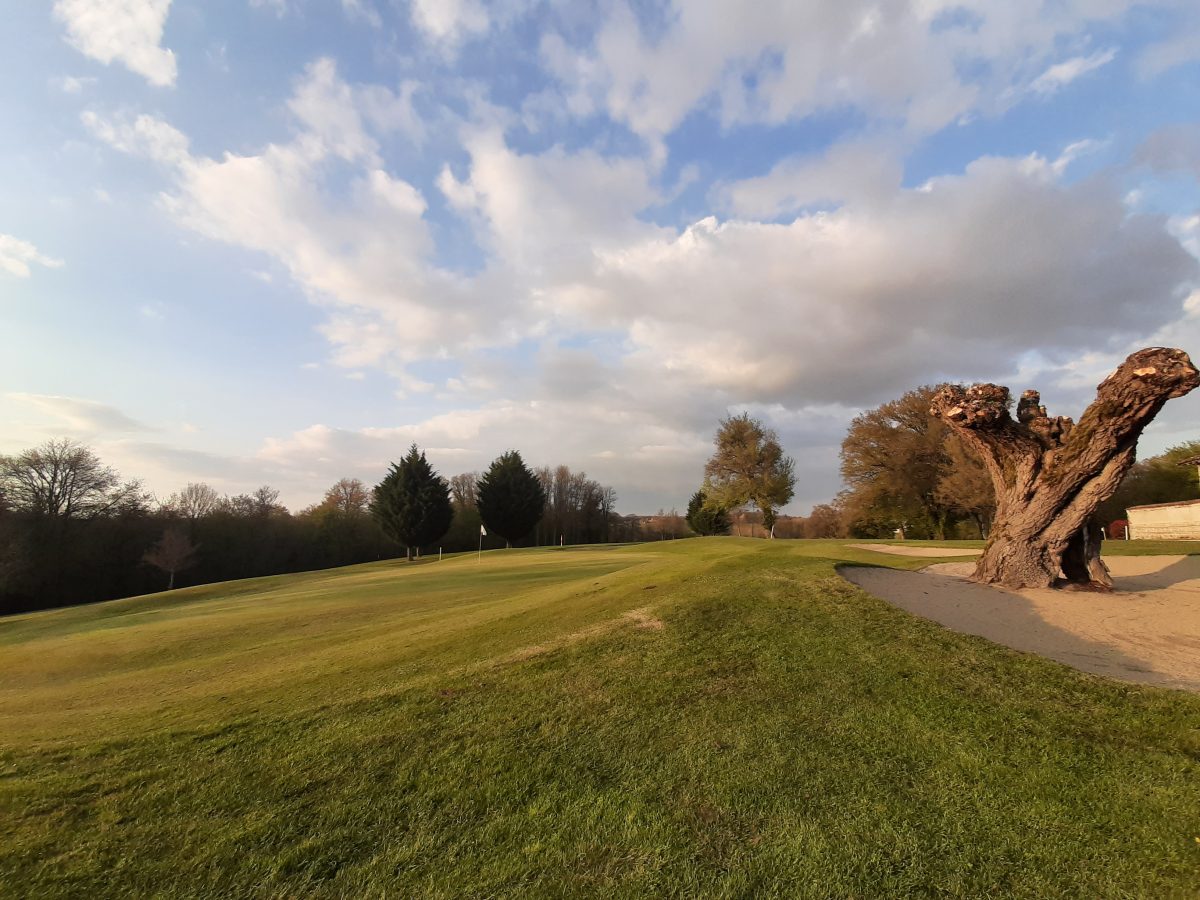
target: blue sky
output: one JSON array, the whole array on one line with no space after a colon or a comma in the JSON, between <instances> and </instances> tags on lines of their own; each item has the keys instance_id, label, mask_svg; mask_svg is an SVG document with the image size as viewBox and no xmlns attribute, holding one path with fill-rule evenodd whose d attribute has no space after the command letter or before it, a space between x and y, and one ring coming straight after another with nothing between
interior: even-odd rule
<instances>
[{"instance_id":1,"label":"blue sky","mask_svg":"<svg viewBox=\"0 0 1200 900\"><path fill-rule=\"evenodd\" d=\"M989 380L1042 390L1054 413L1079 414L1095 384L1131 349L1161 342L1197 351L1200 329L1200 7L1189 0L1007 0L774 3L419 0L66 0L37 5L8 0L0 51L0 453L66 434L93 445L105 460L163 497L193 480L233 493L270 482L298 509L343 475L374 482L413 440L445 475L482 468L502 450L519 448L531 464L566 463L616 487L625 513L683 506L698 483L718 418L746 408L775 426L798 462L797 513L837 493L838 444L854 414L925 382ZM1173 401L1143 441L1143 454L1200 436L1200 397Z\"/></svg>"}]
</instances>

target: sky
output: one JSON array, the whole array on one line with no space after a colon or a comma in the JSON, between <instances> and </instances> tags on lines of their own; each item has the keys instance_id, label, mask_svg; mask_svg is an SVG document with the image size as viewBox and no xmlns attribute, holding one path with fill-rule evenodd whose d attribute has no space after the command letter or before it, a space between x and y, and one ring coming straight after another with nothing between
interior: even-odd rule
<instances>
[{"instance_id":1,"label":"sky","mask_svg":"<svg viewBox=\"0 0 1200 900\"><path fill-rule=\"evenodd\" d=\"M485 468L503 450L518 449L530 465L564 463L616 488L622 513L684 507L699 483L720 417L747 410L775 429L797 465L796 498L786 511L802 514L838 492L839 444L853 416L925 383L986 381L1041 390L1051 414L1079 415L1100 380L1132 349L1167 344L1200 354L1200 5L1193 0L784 0L753 3L547 0L0 0L0 454L70 436L162 498L196 480L233 494L270 483L293 510L314 502L342 476L373 482L415 441L444 476ZM1200 437L1200 395L1172 401L1142 439L1142 456Z\"/></svg>"}]
</instances>

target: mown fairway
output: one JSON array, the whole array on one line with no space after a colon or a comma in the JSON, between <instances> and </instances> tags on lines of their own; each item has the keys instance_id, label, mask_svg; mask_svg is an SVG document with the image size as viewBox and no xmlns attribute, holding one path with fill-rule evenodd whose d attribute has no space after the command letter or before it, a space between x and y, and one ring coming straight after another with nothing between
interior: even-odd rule
<instances>
[{"instance_id":1,"label":"mown fairway","mask_svg":"<svg viewBox=\"0 0 1200 900\"><path fill-rule=\"evenodd\" d=\"M226 584L0 621L0 896L789 896L1196 896L1200 880L1200 696L1108 682L952 632L887 607L838 578L835 561L886 559L833 542L774 542L719 538L614 548L501 552L412 565L400 562ZM888 560L915 569L932 559Z\"/></svg>"}]
</instances>

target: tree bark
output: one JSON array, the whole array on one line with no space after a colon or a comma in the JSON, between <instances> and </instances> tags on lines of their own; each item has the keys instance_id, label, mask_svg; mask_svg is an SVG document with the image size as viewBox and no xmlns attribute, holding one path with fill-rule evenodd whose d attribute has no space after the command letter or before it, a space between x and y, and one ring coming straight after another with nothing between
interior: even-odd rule
<instances>
[{"instance_id":1,"label":"tree bark","mask_svg":"<svg viewBox=\"0 0 1200 900\"><path fill-rule=\"evenodd\" d=\"M1011 398L1007 388L992 384L946 387L934 397L930 412L954 429L984 462L995 487L997 509L985 548L974 573L975 580L1018 588L1052 587L1061 576L1069 583L1109 590L1113 581L1100 557L1100 529L1090 518L1100 503L1112 496L1135 459L1137 439L1168 399L1183 396L1200 385L1200 374L1182 350L1149 347L1133 354L1097 387L1097 397L1076 425L1069 417L1048 417L1036 391L1026 391L1018 403L1016 422L1009 413Z\"/></svg>"}]
</instances>

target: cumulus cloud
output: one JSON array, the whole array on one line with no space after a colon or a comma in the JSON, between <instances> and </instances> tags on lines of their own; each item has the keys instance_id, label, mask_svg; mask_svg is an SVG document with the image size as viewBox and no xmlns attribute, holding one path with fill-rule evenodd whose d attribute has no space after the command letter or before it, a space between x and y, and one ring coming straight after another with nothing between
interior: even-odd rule
<instances>
[{"instance_id":1,"label":"cumulus cloud","mask_svg":"<svg viewBox=\"0 0 1200 900\"><path fill-rule=\"evenodd\" d=\"M831 496L836 443L854 409L888 399L910 385L947 378L1010 380L1042 369L1058 380L1080 376L1065 361L1105 357L1178 321L1200 274L1185 246L1197 231L1185 221L1130 213L1115 176L1066 179L1068 165L1095 142L1080 141L1054 157L984 157L916 187L903 183L905 154L926 133L982 108L1011 88L1049 93L1105 63L1105 51L1056 63L1080 25L1072 3L1030 28L1018 11L989 6L969 28L938 23L944 4L754 4L732 18L716 5L698 1L659 22L646 22L619 4L592 41L547 35L539 49L573 115L605 113L647 139L648 149L626 138L550 146L517 133L513 115L473 96L449 140L415 113L414 97L431 107L436 86L352 84L325 58L305 68L285 105L290 129L260 149L209 155L160 117L84 113L84 126L111 147L155 161L167 177L161 207L190 232L265 255L326 312L321 329L354 377L375 366L388 371L411 408L468 406L397 427L340 429L321 424L267 441L249 470L271 472L281 487L377 475L382 461L418 441L446 474L481 467L506 446L520 446L532 463L567 461L618 487L641 508L666 493L686 497L697 483L715 421L731 408L762 412L792 445L815 448L802 504ZM784 157L759 176L717 184L691 224L660 215L679 191L665 186L663 138L696 109L713 113L728 125L791 120L833 107L865 111L875 124L819 153ZM413 2L410 14L433 43L450 47L497 24L495 7ZM431 144L440 154L407 171L394 169L385 134ZM1154 167L1176 166L1191 145L1164 138L1143 148L1141 160ZM1095 17L1118 16L1123 0L1107 0ZM451 373L436 377L417 364L444 361ZM446 254L438 241L471 235Z\"/></svg>"},{"instance_id":2,"label":"cumulus cloud","mask_svg":"<svg viewBox=\"0 0 1200 900\"><path fill-rule=\"evenodd\" d=\"M717 0L698 0L672 7L670 14L637 16L627 4L614 4L602 27L582 42L551 34L542 41L543 61L559 80L566 107L584 116L599 108L654 143L670 133L694 109L709 104L726 124L753 122L778 123L830 109L853 108L872 116L902 121L911 134L928 134L966 115L1001 104L1003 96L1029 81L1029 66L1052 59L1061 43L1074 39L1099 22L1118 20L1137 0L1109 0L1103 4L963 4L954 0L885 4L864 0L835 3L796 3L785 0L762 0L730 14L728 5ZM1111 60L1111 50L1050 65L1037 81L1039 90L1050 91ZM966 11L965 23L953 24L953 14Z\"/></svg>"},{"instance_id":3,"label":"cumulus cloud","mask_svg":"<svg viewBox=\"0 0 1200 900\"><path fill-rule=\"evenodd\" d=\"M147 157L165 166L174 187L163 195L162 204L181 224L210 238L265 253L280 263L316 302L342 308L334 314L328 334L337 342L345 343L348 365L379 362L387 351L405 360L432 353L464 318L459 279L429 264L432 246L425 220L426 202L419 189L382 169L374 131L391 126L379 110L388 106L381 87L358 91L341 80L331 62L322 59L307 69L288 105L301 127L294 141L270 145L252 156L228 153L218 160L190 153L187 138L167 123L145 114L130 120L86 112L82 121L97 137L119 150ZM345 197L330 195L326 183L345 174L333 165L339 160L356 166ZM384 340L361 340L369 328L380 330Z\"/></svg>"},{"instance_id":4,"label":"cumulus cloud","mask_svg":"<svg viewBox=\"0 0 1200 900\"><path fill-rule=\"evenodd\" d=\"M1026 349L1061 350L1104 345L1116 335L1145 334L1179 316L1185 287L1198 276L1197 263L1167 230L1164 218L1128 215L1116 187L1100 182L1060 184L1054 162L1032 157L1023 159L983 158L959 175L941 177L918 189L897 189L889 199L799 217L784 225L705 219L674 238L653 240L606 255L577 311L597 322L626 322L634 347L702 383L746 399L858 403L894 385L1005 368Z\"/></svg>"},{"instance_id":5,"label":"cumulus cloud","mask_svg":"<svg viewBox=\"0 0 1200 900\"><path fill-rule=\"evenodd\" d=\"M879 141L857 140L837 144L820 156L791 157L781 160L765 175L738 181L717 189L715 198L721 207L742 218L769 219L815 205L839 205L847 200L869 201L873 198L889 196L901 185L903 167L896 148Z\"/></svg>"},{"instance_id":6,"label":"cumulus cloud","mask_svg":"<svg viewBox=\"0 0 1200 900\"><path fill-rule=\"evenodd\" d=\"M144 114L131 118L108 119L91 110L86 110L81 115L81 121L94 135L115 148L124 152L146 157L157 162L178 166L190 159L188 139L184 134L161 120Z\"/></svg>"},{"instance_id":7,"label":"cumulus cloud","mask_svg":"<svg viewBox=\"0 0 1200 900\"><path fill-rule=\"evenodd\" d=\"M69 42L83 54L106 65L118 62L156 86L172 86L176 79L176 61L172 51L161 46L164 28L172 0L55 0L54 11L55 17L65 25Z\"/></svg>"},{"instance_id":8,"label":"cumulus cloud","mask_svg":"<svg viewBox=\"0 0 1200 900\"><path fill-rule=\"evenodd\" d=\"M411 0L412 22L430 39L443 45L452 48L469 36L484 33L490 24L486 7L477 0Z\"/></svg>"},{"instance_id":9,"label":"cumulus cloud","mask_svg":"<svg viewBox=\"0 0 1200 900\"><path fill-rule=\"evenodd\" d=\"M63 261L43 254L34 244L6 234L0 234L0 271L19 278L28 278L31 274L31 264L51 268L57 268L64 265Z\"/></svg>"}]
</instances>

